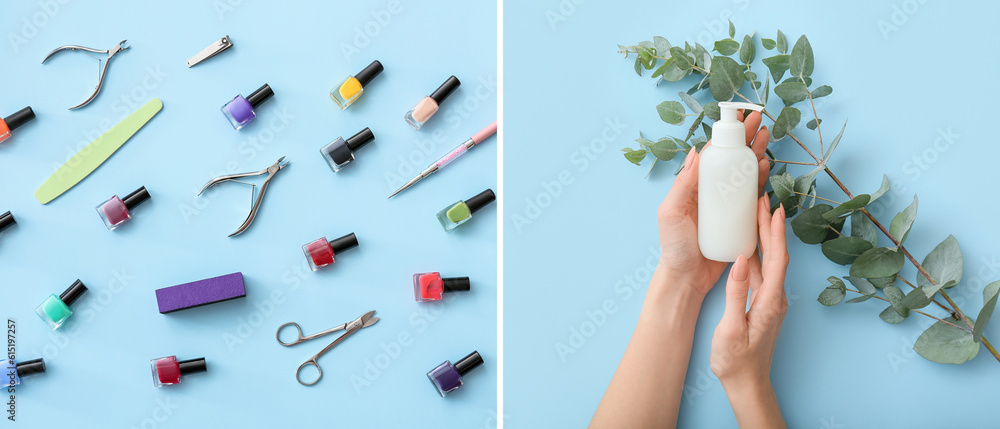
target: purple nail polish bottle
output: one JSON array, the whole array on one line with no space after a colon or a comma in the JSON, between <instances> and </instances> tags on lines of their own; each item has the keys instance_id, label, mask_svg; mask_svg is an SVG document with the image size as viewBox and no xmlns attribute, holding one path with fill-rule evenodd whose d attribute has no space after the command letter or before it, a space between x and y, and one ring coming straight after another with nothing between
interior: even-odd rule
<instances>
[{"instance_id":1,"label":"purple nail polish bottle","mask_svg":"<svg viewBox=\"0 0 1000 429\"><path fill-rule=\"evenodd\" d=\"M446 361L437 367L430 371L427 375L430 380L442 397L457 389L463 385L462 377L472 370L485 362L477 351L474 351L453 365L450 361Z\"/></svg>"},{"instance_id":2,"label":"purple nail polish bottle","mask_svg":"<svg viewBox=\"0 0 1000 429\"><path fill-rule=\"evenodd\" d=\"M221 108L221 110L236 130L240 130L256 117L254 109L274 95L273 91L266 82L264 85L245 98L241 95L237 95L236 97Z\"/></svg>"}]
</instances>

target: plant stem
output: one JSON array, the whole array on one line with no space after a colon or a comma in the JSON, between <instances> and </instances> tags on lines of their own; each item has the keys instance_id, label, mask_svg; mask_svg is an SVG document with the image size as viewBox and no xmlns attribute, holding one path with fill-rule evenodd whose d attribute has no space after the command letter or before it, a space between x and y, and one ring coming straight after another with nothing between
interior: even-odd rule
<instances>
[{"instance_id":1,"label":"plant stem","mask_svg":"<svg viewBox=\"0 0 1000 429\"><path fill-rule=\"evenodd\" d=\"M1000 361L1000 354L998 354L997 350L993 347L985 337L986 336L982 336L980 339L981 342L994 357L999 361Z\"/></svg>"},{"instance_id":2,"label":"plant stem","mask_svg":"<svg viewBox=\"0 0 1000 429\"><path fill-rule=\"evenodd\" d=\"M911 309L910 311L923 315L956 328L971 333L971 329L967 329L924 312L915 309ZM891 302L885 298L881 297L877 295L872 295L872 298L878 299L887 302ZM866 295L858 290L856 290L849 288L844 288L848 291L854 292L862 295ZM985 339L981 339L985 343ZM997 359L1000 360L1000 358Z\"/></svg>"},{"instance_id":3,"label":"plant stem","mask_svg":"<svg viewBox=\"0 0 1000 429\"><path fill-rule=\"evenodd\" d=\"M799 165L804 165L815 166L818 164L814 163L801 162L773 159L773 162L780 163Z\"/></svg>"},{"instance_id":4,"label":"plant stem","mask_svg":"<svg viewBox=\"0 0 1000 429\"><path fill-rule=\"evenodd\" d=\"M808 197L812 197L821 200L829 202L833 204L839 205L842 203L828 199L821 197L816 196L795 191L792 191L793 194L800 195Z\"/></svg>"},{"instance_id":5,"label":"plant stem","mask_svg":"<svg viewBox=\"0 0 1000 429\"><path fill-rule=\"evenodd\" d=\"M944 310L950 313L954 317L958 320L958 317L954 310L950 309L936 300L932 300L934 303ZM917 287L903 277L897 276L897 278L914 289L917 289Z\"/></svg>"},{"instance_id":6,"label":"plant stem","mask_svg":"<svg viewBox=\"0 0 1000 429\"><path fill-rule=\"evenodd\" d=\"M816 110L811 92L807 92L809 101L814 114L814 117L816 121L816 130L818 134L819 143L820 147L820 154L824 155L825 152L820 125L820 121ZM805 83L804 78L800 75L800 79L804 85Z\"/></svg>"},{"instance_id":7,"label":"plant stem","mask_svg":"<svg viewBox=\"0 0 1000 429\"><path fill-rule=\"evenodd\" d=\"M844 234L839 231L831 226L832 225L827 225L827 228L837 233L841 237L845 237Z\"/></svg>"}]
</instances>

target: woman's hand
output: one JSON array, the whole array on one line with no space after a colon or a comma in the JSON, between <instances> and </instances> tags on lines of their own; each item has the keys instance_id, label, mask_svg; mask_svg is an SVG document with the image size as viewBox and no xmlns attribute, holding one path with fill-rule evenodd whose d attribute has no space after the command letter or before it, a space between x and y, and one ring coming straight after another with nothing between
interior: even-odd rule
<instances>
[{"instance_id":1,"label":"woman's hand","mask_svg":"<svg viewBox=\"0 0 1000 429\"><path fill-rule=\"evenodd\" d=\"M787 307L784 284L788 259L785 235L785 210L780 206L771 216L768 196L759 198L758 219L760 250L748 259L740 257L732 267L726 288L726 305L724 314L714 334L711 349L711 368L722 384L741 427L785 427L770 380L770 371L774 348ZM749 296L749 310L747 310L748 291L753 291Z\"/></svg>"},{"instance_id":2,"label":"woman's hand","mask_svg":"<svg viewBox=\"0 0 1000 429\"><path fill-rule=\"evenodd\" d=\"M705 259L698 246L697 230L698 212L698 176L700 155L692 150L687 156L684 168L675 180L670 191L658 209L658 219L661 248L661 266L671 273L675 284L688 285L704 296L717 281L726 267L727 263ZM766 151L770 135L766 127L760 127L761 117L760 112L752 112L744 122L746 130L746 141L757 156L759 164L758 194L762 191L767 180L770 166ZM742 110L739 115L742 121Z\"/></svg>"}]
</instances>

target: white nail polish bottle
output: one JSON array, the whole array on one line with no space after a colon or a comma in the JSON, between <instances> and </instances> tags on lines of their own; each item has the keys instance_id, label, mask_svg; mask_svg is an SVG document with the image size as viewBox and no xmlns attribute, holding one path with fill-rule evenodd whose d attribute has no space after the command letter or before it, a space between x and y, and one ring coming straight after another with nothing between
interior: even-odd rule
<instances>
[{"instance_id":1,"label":"white nail polish bottle","mask_svg":"<svg viewBox=\"0 0 1000 429\"><path fill-rule=\"evenodd\" d=\"M746 144L746 131L743 123L737 119L737 109L762 110L762 106L748 103L732 102L719 102L721 117L713 126L711 145L705 147L699 155L698 239L701 252L708 259L732 263L740 256L748 257L754 253L757 241L757 218L758 161L755 154Z\"/></svg>"}]
</instances>

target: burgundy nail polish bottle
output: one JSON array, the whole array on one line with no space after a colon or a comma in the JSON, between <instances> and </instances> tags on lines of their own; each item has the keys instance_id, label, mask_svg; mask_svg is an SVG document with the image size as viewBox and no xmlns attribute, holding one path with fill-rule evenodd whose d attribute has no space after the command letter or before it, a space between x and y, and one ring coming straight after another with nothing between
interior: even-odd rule
<instances>
[{"instance_id":1,"label":"burgundy nail polish bottle","mask_svg":"<svg viewBox=\"0 0 1000 429\"><path fill-rule=\"evenodd\" d=\"M116 195L100 205L96 207L96 209L109 230L113 230L131 218L131 212L135 207L149 199L150 195L144 186L127 195L124 199L120 198Z\"/></svg>"},{"instance_id":2,"label":"burgundy nail polish bottle","mask_svg":"<svg viewBox=\"0 0 1000 429\"><path fill-rule=\"evenodd\" d=\"M179 384L181 381L181 376L187 374L207 371L206 362L204 358L200 358L182 361L178 361L175 355L151 360L151 369L155 388L167 385Z\"/></svg>"},{"instance_id":3,"label":"burgundy nail polish bottle","mask_svg":"<svg viewBox=\"0 0 1000 429\"><path fill-rule=\"evenodd\" d=\"M346 250L357 247L359 243L354 233L351 233L328 242L324 236L301 247L312 271L316 271L335 262L335 256Z\"/></svg>"},{"instance_id":4,"label":"burgundy nail polish bottle","mask_svg":"<svg viewBox=\"0 0 1000 429\"><path fill-rule=\"evenodd\" d=\"M440 301L444 292L469 291L471 286L469 277L442 278L438 272L425 273L415 274L413 278L415 298L417 302Z\"/></svg>"}]
</instances>

